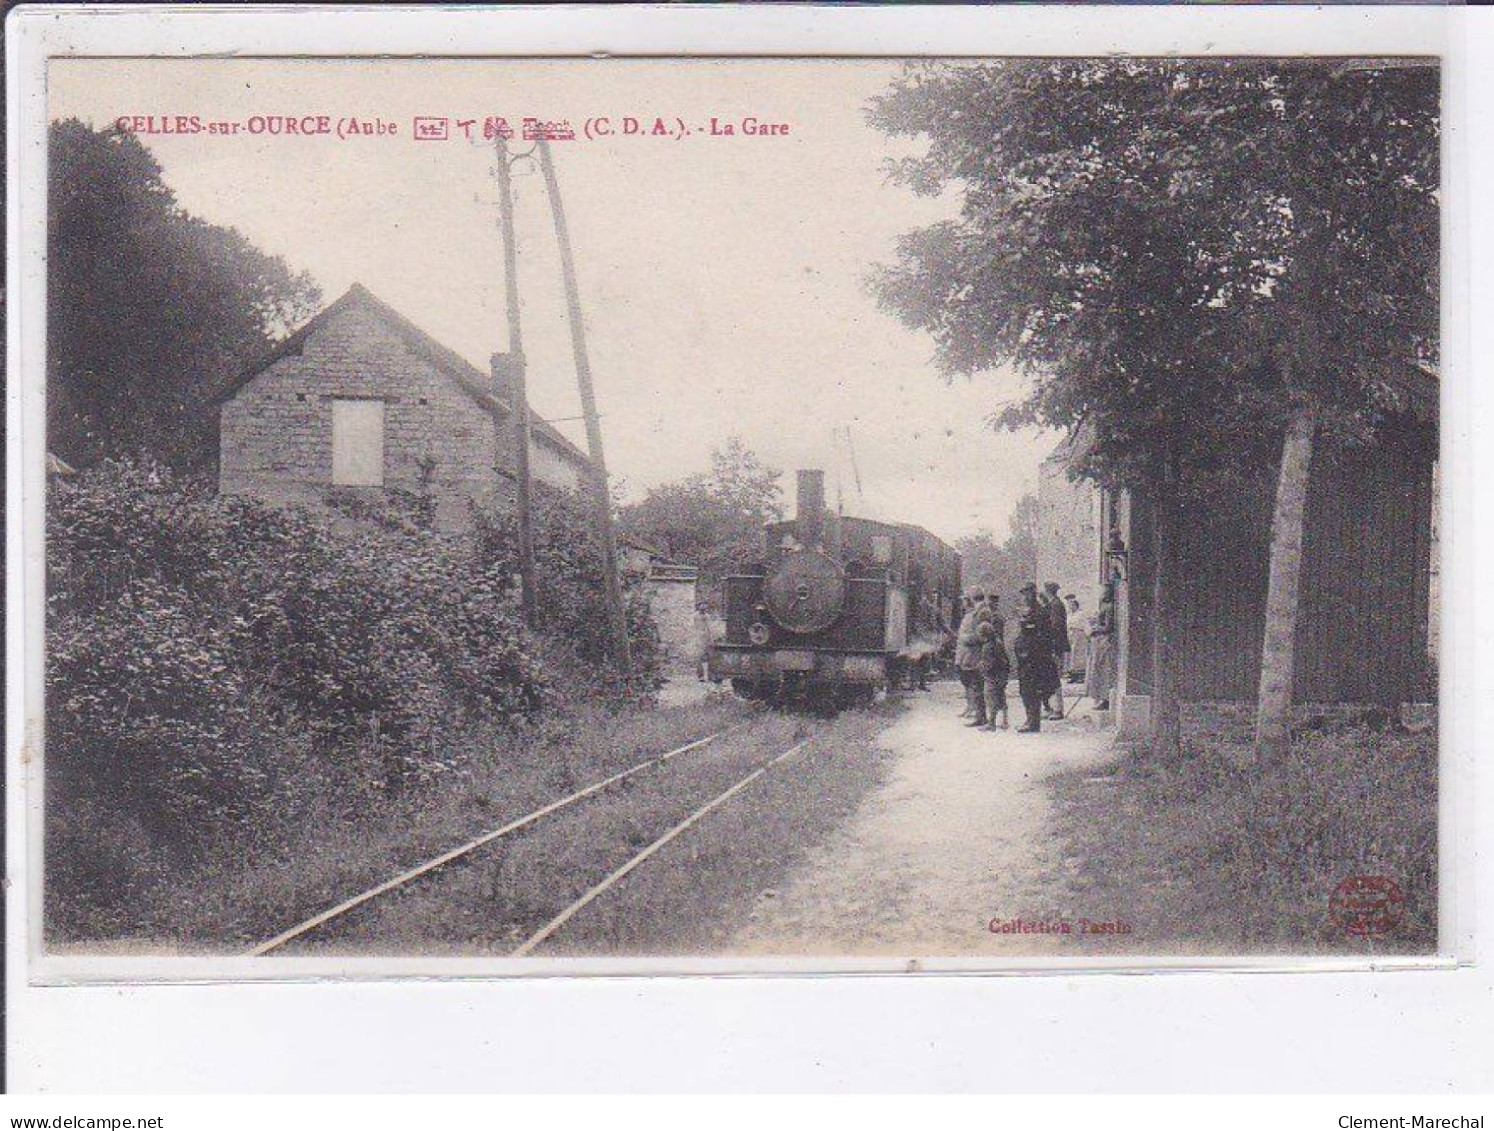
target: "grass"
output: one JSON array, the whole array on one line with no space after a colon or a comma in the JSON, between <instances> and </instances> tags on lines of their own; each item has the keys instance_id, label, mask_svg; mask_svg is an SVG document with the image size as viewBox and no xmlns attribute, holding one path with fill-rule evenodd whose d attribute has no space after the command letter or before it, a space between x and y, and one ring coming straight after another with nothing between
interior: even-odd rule
<instances>
[{"instance_id":1,"label":"grass","mask_svg":"<svg viewBox=\"0 0 1494 1131\"><path fill-rule=\"evenodd\" d=\"M706 749L646 774L422 881L396 898L378 902L296 945L297 953L507 954L575 899L685 817L785 749L813 734L814 742L801 755L773 769L697 824L579 914L537 952L543 955L666 955L711 953L727 948L760 892L774 885L842 820L879 779L888 757L872 739L897 714L896 704L870 710L849 712L830 721L767 711Z\"/></svg>"},{"instance_id":2,"label":"grass","mask_svg":"<svg viewBox=\"0 0 1494 1131\"><path fill-rule=\"evenodd\" d=\"M812 742L801 753L774 768L679 839L582 914L542 952L548 954L701 955L734 953L736 938L764 893L780 888L791 873L853 813L867 794L883 781L895 755L877 745L876 738L902 710L896 701L868 709L849 711L815 727Z\"/></svg>"},{"instance_id":3,"label":"grass","mask_svg":"<svg viewBox=\"0 0 1494 1131\"><path fill-rule=\"evenodd\" d=\"M422 788L393 794L366 793L353 798L320 795L323 783L306 783L296 822L290 829L224 828L220 850L190 859L155 858L147 881L131 891L129 916L95 914L96 931L59 931L54 924L86 922L67 901L96 897L92 890L70 891L63 872L48 875L49 947L83 953L106 942L112 951L212 953L239 951L394 874L620 769L761 713L722 695L692 706L617 713L583 706L562 721L524 733L477 727L459 728L445 738L451 772Z\"/></svg>"},{"instance_id":4,"label":"grass","mask_svg":"<svg viewBox=\"0 0 1494 1131\"><path fill-rule=\"evenodd\" d=\"M1105 953L1127 950L1148 954L1422 954L1435 952L1437 941L1437 734L1341 726L1299 734L1283 764L1244 769L1248 746L1221 733L1206 731L1192 736L1178 765L1158 765L1144 749L1128 752L1107 774L1090 771L1062 774L1053 781L1059 829L1076 864L1075 888L1089 903L1133 924L1134 935L1103 940ZM1340 883L1353 876L1388 876L1405 896L1401 923L1378 938L1347 933L1330 915L1329 900Z\"/></svg>"}]
</instances>

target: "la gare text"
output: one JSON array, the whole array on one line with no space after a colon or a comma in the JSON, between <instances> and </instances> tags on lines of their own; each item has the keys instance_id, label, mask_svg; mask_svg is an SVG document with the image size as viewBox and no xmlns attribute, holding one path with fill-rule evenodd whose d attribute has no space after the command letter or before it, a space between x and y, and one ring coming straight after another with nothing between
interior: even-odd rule
<instances>
[{"instance_id":1,"label":"la gare text","mask_svg":"<svg viewBox=\"0 0 1494 1131\"><path fill-rule=\"evenodd\" d=\"M629 137L667 137L676 139L698 133L713 137L788 137L791 131L791 123L770 121L750 115L734 119L712 116L704 125L688 126L680 119L654 118L628 116L588 118L584 126L584 133L588 138Z\"/></svg>"}]
</instances>

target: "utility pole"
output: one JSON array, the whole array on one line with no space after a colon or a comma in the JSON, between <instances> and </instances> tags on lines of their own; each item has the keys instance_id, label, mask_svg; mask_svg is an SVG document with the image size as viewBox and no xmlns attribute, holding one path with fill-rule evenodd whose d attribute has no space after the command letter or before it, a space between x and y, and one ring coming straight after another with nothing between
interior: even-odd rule
<instances>
[{"instance_id":1,"label":"utility pole","mask_svg":"<svg viewBox=\"0 0 1494 1131\"><path fill-rule=\"evenodd\" d=\"M631 671L631 655L626 616L618 570L616 541L602 438L586 344L576 275L562 200L548 142L542 139L537 142L539 160L549 198L560 253L563 282L567 300L574 360L587 435L589 454L594 469L593 502L596 523L602 546L602 566L616 662L624 673Z\"/></svg>"},{"instance_id":2,"label":"utility pole","mask_svg":"<svg viewBox=\"0 0 1494 1131\"><path fill-rule=\"evenodd\" d=\"M845 425L845 434L858 498L864 504L864 494L850 425Z\"/></svg>"},{"instance_id":3,"label":"utility pole","mask_svg":"<svg viewBox=\"0 0 1494 1131\"><path fill-rule=\"evenodd\" d=\"M495 394L500 401L507 386L515 454L516 503L522 617L525 626L531 630L537 627L537 612L532 515L530 457L530 417L527 396L526 365L522 343L510 160L506 142L500 137L496 144L501 229L504 247L504 265L509 351L507 357L495 354L490 361Z\"/></svg>"}]
</instances>

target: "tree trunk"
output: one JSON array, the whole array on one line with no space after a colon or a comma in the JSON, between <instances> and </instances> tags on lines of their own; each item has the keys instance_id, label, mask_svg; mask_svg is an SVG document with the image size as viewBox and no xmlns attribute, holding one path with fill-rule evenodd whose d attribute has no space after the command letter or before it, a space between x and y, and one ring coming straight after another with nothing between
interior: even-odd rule
<instances>
[{"instance_id":1,"label":"tree trunk","mask_svg":"<svg viewBox=\"0 0 1494 1131\"><path fill-rule=\"evenodd\" d=\"M1166 462L1156 498L1153 521L1153 586L1151 615L1152 641L1151 750L1156 759L1170 761L1180 757L1180 707L1176 658L1173 635L1174 611L1170 608L1176 584L1176 538L1178 503L1175 471L1169 458Z\"/></svg>"},{"instance_id":2,"label":"tree trunk","mask_svg":"<svg viewBox=\"0 0 1494 1131\"><path fill-rule=\"evenodd\" d=\"M1271 533L1269 577L1253 757L1259 762L1280 761L1289 750L1294 667L1295 637L1299 596L1305 514L1317 416L1311 407L1302 406L1295 409L1289 421L1283 443Z\"/></svg>"}]
</instances>

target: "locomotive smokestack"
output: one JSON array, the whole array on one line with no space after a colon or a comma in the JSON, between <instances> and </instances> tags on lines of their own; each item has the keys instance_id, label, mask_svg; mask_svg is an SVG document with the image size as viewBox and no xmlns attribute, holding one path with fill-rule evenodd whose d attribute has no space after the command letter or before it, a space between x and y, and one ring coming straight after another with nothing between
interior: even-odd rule
<instances>
[{"instance_id":1,"label":"locomotive smokestack","mask_svg":"<svg viewBox=\"0 0 1494 1131\"><path fill-rule=\"evenodd\" d=\"M825 539L825 496L824 471L816 469L802 469L797 472L797 486L796 519L798 538L801 544L807 547L822 547Z\"/></svg>"}]
</instances>

